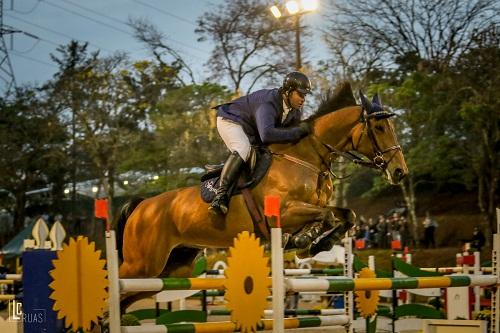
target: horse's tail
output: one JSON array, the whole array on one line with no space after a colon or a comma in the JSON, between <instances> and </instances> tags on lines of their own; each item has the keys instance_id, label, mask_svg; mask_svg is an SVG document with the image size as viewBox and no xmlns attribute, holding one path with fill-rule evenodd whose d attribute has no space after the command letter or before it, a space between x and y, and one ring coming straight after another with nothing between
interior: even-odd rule
<instances>
[{"instance_id":1,"label":"horse's tail","mask_svg":"<svg viewBox=\"0 0 500 333\"><path fill-rule=\"evenodd\" d=\"M123 260L123 253L122 249L123 245L123 237L125 226L129 216L131 215L134 210L138 205L138 204L144 200L144 198L135 197L137 198L132 198L127 201L121 208L119 213L115 219L114 224L117 228L117 233L116 237L119 260Z\"/></svg>"}]
</instances>

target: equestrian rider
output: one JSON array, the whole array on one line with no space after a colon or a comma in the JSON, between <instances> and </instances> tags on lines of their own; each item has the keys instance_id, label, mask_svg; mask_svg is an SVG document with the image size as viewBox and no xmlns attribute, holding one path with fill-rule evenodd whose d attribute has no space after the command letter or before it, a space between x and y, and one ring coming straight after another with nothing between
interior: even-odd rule
<instances>
[{"instance_id":1,"label":"equestrian rider","mask_svg":"<svg viewBox=\"0 0 500 333\"><path fill-rule=\"evenodd\" d=\"M276 143L291 143L299 140L311 132L310 124L300 121L306 96L311 92L311 82L305 74L296 71L290 73L285 76L282 87L273 89L262 89L245 96L236 99L228 103L217 106L217 127L219 134L231 153L225 163L220 178L219 186L214 200L209 208L211 212L219 214L226 214L228 210L229 200L228 192L232 184L236 181L245 162L249 159L252 145L266 145Z\"/></svg>"}]
</instances>

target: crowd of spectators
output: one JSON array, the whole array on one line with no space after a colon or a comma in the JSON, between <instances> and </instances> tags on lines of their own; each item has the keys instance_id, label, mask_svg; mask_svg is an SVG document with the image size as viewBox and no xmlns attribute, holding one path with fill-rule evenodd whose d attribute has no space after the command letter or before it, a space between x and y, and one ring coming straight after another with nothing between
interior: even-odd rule
<instances>
[{"instance_id":1,"label":"crowd of spectators","mask_svg":"<svg viewBox=\"0 0 500 333\"><path fill-rule=\"evenodd\" d=\"M381 214L375 219L371 218L365 219L362 215L359 219L358 222L355 226L354 236L356 240L364 240L364 248L371 248L390 249L393 240L399 241L402 248L406 246L414 246L415 242L411 233L409 224L405 216L397 212L395 212L387 216Z\"/></svg>"},{"instance_id":2,"label":"crowd of spectators","mask_svg":"<svg viewBox=\"0 0 500 333\"><path fill-rule=\"evenodd\" d=\"M354 228L353 236L357 242L356 248L361 249L367 249L371 248L382 249L391 249L394 241L398 241L397 248L404 249L405 247L414 248L416 243L410 228L410 224L407 220L405 214L396 211L387 215L379 214L377 218L370 218L366 219L362 216L358 219ZM429 215L427 211L425 216L421 222L419 229L422 232L420 240L420 247L427 248L436 248L435 232L439 225L437 221ZM470 243L472 249L479 251L485 246L486 238L478 226L474 226L472 237L463 241Z\"/></svg>"}]
</instances>

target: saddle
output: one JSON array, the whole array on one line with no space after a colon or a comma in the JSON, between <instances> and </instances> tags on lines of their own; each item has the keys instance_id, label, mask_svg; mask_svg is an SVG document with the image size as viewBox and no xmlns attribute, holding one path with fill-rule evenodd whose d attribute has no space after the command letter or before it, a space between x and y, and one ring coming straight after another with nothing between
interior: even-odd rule
<instances>
[{"instance_id":1,"label":"saddle","mask_svg":"<svg viewBox=\"0 0 500 333\"><path fill-rule=\"evenodd\" d=\"M234 195L241 194L241 190L246 188L250 189L256 186L268 171L272 161L272 154L267 147L253 147L249 162L244 166L237 183L233 185L228 194L230 197ZM200 191L202 199L207 203L211 203L215 197L218 186L223 164L218 165L205 165L206 173L202 175L201 180Z\"/></svg>"}]
</instances>

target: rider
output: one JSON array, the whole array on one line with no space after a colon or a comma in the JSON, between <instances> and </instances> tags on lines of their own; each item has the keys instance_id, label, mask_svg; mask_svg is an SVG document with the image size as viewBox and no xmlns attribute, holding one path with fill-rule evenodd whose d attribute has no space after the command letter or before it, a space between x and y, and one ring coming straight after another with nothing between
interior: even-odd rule
<instances>
[{"instance_id":1,"label":"rider","mask_svg":"<svg viewBox=\"0 0 500 333\"><path fill-rule=\"evenodd\" d=\"M293 143L312 132L311 126L306 122L301 122L302 109L307 94L311 93L311 83L306 75L296 70L286 75L280 88L259 90L248 95L236 99L228 103L217 106L217 129L222 139L231 153L225 163L220 178L219 186L214 200L209 208L210 211L219 214L227 214L229 202L228 192L231 186L238 178L242 165L249 159L251 151L251 145L266 145L274 143Z\"/></svg>"}]
</instances>

